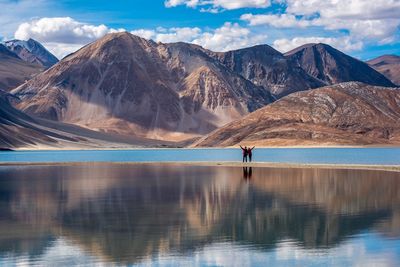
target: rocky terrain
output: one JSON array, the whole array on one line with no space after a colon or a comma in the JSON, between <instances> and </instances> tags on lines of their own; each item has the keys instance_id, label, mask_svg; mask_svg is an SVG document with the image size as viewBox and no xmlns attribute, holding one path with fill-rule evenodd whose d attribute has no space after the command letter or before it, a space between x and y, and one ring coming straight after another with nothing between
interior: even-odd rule
<instances>
[{"instance_id":1,"label":"rocky terrain","mask_svg":"<svg viewBox=\"0 0 400 267\"><path fill-rule=\"evenodd\" d=\"M38 65L26 62L22 60L15 54L8 49L4 45L0 44L0 90L5 90L7 91L21 84L43 71L43 68Z\"/></svg>"},{"instance_id":2,"label":"rocky terrain","mask_svg":"<svg viewBox=\"0 0 400 267\"><path fill-rule=\"evenodd\" d=\"M92 131L75 126L46 120L29 116L11 106L10 101L16 97L0 89L0 149L8 149L23 148L30 149L41 148L45 149L54 148L85 149L106 147L111 148L113 147L118 148L144 146L155 146L168 145L167 143L163 143L151 140L120 136L106 134Z\"/></svg>"},{"instance_id":3,"label":"rocky terrain","mask_svg":"<svg viewBox=\"0 0 400 267\"><path fill-rule=\"evenodd\" d=\"M395 86L390 80L372 68L366 63L349 56L334 48L328 45L319 43L320 44L307 44L297 48L289 52L285 53L286 57L294 61L309 74L327 85L351 81L357 81L372 85L391 87L389 86Z\"/></svg>"},{"instance_id":4,"label":"rocky terrain","mask_svg":"<svg viewBox=\"0 0 400 267\"><path fill-rule=\"evenodd\" d=\"M205 134L231 121L239 118L275 100L271 94L262 87L256 85L230 70L209 56L198 46L182 43L167 44L157 43L124 32L120 33L110 34L65 58L56 65L13 91L22 101L16 106L21 110L44 118L71 123L95 130L113 133L120 133L158 139L181 140Z\"/></svg>"},{"instance_id":5,"label":"rocky terrain","mask_svg":"<svg viewBox=\"0 0 400 267\"><path fill-rule=\"evenodd\" d=\"M38 42L32 39L28 39L27 41L19 40L15 40L5 41L5 45L8 49L16 54L21 59L27 62L31 63L36 64L45 68L49 68L58 62L58 59Z\"/></svg>"},{"instance_id":6,"label":"rocky terrain","mask_svg":"<svg viewBox=\"0 0 400 267\"><path fill-rule=\"evenodd\" d=\"M376 70L383 74L395 84L399 86L400 86L400 56L394 55L384 55L368 61L367 62L368 64Z\"/></svg>"},{"instance_id":7,"label":"rocky terrain","mask_svg":"<svg viewBox=\"0 0 400 267\"><path fill-rule=\"evenodd\" d=\"M399 89L372 86L356 82L350 82L292 94L281 99L276 102L256 111L213 132L196 143L195 146L211 147L216 146L235 146L239 144L260 146L279 145L365 145L376 144L387 145L400 144L400 96Z\"/></svg>"},{"instance_id":8,"label":"rocky terrain","mask_svg":"<svg viewBox=\"0 0 400 267\"><path fill-rule=\"evenodd\" d=\"M266 44L222 53L209 53L215 58L234 72L238 73L255 84L263 87L278 98L289 94L295 92L323 86L325 83L313 77L296 64L296 62L286 57L281 53Z\"/></svg>"}]
</instances>

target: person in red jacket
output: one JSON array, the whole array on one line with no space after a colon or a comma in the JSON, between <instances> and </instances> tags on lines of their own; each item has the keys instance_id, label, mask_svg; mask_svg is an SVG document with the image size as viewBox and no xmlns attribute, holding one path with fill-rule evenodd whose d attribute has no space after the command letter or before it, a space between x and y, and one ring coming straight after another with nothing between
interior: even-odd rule
<instances>
[{"instance_id":1,"label":"person in red jacket","mask_svg":"<svg viewBox=\"0 0 400 267\"><path fill-rule=\"evenodd\" d=\"M255 146L252 148L248 147L247 149L247 153L249 160L249 162L252 162L252 151L255 147Z\"/></svg>"},{"instance_id":2,"label":"person in red jacket","mask_svg":"<svg viewBox=\"0 0 400 267\"><path fill-rule=\"evenodd\" d=\"M240 147L242 150L243 158L243 162L247 162L248 152L248 150L246 146L243 148L241 145Z\"/></svg>"}]
</instances>

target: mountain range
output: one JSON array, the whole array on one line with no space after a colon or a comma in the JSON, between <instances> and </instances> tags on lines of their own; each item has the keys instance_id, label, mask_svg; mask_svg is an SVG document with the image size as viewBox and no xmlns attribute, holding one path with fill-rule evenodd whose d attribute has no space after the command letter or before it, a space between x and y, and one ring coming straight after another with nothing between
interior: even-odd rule
<instances>
[{"instance_id":1,"label":"mountain range","mask_svg":"<svg viewBox=\"0 0 400 267\"><path fill-rule=\"evenodd\" d=\"M398 144L397 130L399 123L398 98L393 60L383 60L385 64L372 61L366 63L351 57L326 44L309 44L283 54L265 44L227 52L214 52L193 44L181 43L158 43L138 37L126 32L109 34L69 55L54 65L42 50L26 49L31 41L10 41L4 51L5 56L21 63L48 69L41 72L11 91L15 97L12 102L15 107L28 116L50 122L70 125L109 136L124 136L131 140L148 140L140 145L184 143L188 144L193 141L199 146L228 146L250 141L260 144L276 145L313 144ZM276 119L275 135L283 137L263 142L263 138L270 138L275 126L264 127L265 123L259 118L263 112ZM37 60L24 56L23 49L35 52ZM335 125L329 116L340 117L341 125ZM295 121L297 125L287 132L284 128ZM329 101L342 108L333 110ZM255 129L263 128L256 139ZM354 125L341 131L346 123ZM318 121L322 115L327 121ZM33 46L45 49L39 44ZM233 125L243 125L239 129ZM296 133L292 139L290 132ZM306 139L316 135L321 137Z\"/></svg>"}]
</instances>

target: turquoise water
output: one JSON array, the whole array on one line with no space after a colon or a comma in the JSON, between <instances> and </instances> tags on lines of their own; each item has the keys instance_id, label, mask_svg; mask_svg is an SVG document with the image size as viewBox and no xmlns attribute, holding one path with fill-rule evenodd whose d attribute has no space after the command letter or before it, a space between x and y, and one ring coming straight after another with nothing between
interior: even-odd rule
<instances>
[{"instance_id":1,"label":"turquoise water","mask_svg":"<svg viewBox=\"0 0 400 267\"><path fill-rule=\"evenodd\" d=\"M145 149L141 150L83 151L29 151L7 152L0 152L0 162L103 162L137 162L158 161L162 162L173 161L241 161L241 153L240 149L152 149L148 150ZM260 162L299 163L356 164L400 165L400 148L302 148L288 149L284 148L280 149L256 149L254 150L253 161Z\"/></svg>"},{"instance_id":2,"label":"turquoise water","mask_svg":"<svg viewBox=\"0 0 400 267\"><path fill-rule=\"evenodd\" d=\"M0 266L230 266L400 266L400 173L365 170L259 168L182 166L156 165L119 165L103 163L98 165L0 166Z\"/></svg>"}]
</instances>

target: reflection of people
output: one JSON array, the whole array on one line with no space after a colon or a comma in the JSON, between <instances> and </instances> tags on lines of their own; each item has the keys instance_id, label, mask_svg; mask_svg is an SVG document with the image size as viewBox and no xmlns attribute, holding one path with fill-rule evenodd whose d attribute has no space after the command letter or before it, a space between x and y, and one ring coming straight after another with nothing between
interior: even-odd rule
<instances>
[{"instance_id":1,"label":"reflection of people","mask_svg":"<svg viewBox=\"0 0 400 267\"><path fill-rule=\"evenodd\" d=\"M247 162L248 150L246 146L244 148L241 146L239 147L242 149L243 157L243 162Z\"/></svg>"},{"instance_id":2,"label":"reflection of people","mask_svg":"<svg viewBox=\"0 0 400 267\"><path fill-rule=\"evenodd\" d=\"M253 161L252 160L252 151L255 147L254 145L253 148L248 147L247 149L248 159L249 157L249 162Z\"/></svg>"},{"instance_id":3,"label":"reflection of people","mask_svg":"<svg viewBox=\"0 0 400 267\"><path fill-rule=\"evenodd\" d=\"M252 167L243 167L243 179L248 180L250 180L252 177Z\"/></svg>"}]
</instances>

